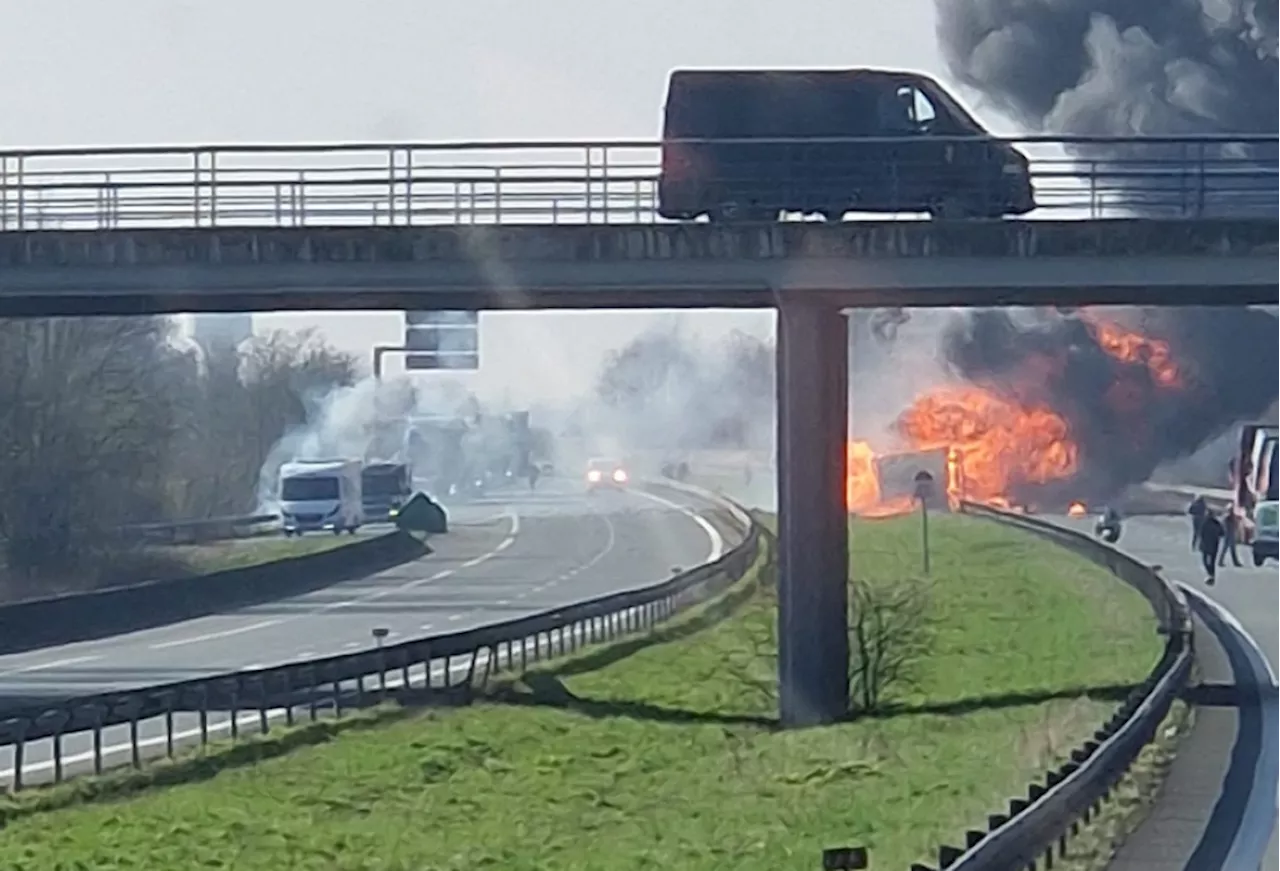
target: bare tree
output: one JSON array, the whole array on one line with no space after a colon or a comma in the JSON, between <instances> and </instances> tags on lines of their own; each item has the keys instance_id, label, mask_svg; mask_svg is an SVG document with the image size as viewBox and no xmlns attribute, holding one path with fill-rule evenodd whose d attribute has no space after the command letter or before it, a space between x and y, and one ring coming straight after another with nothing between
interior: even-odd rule
<instances>
[{"instance_id":1,"label":"bare tree","mask_svg":"<svg viewBox=\"0 0 1280 871\"><path fill-rule=\"evenodd\" d=\"M174 386L166 368L175 356L167 342L170 324L159 318L27 319L0 323L0 523L4 560L12 580L30 579L42 571L70 571L92 558L118 524L161 510L169 442L175 426L171 400Z\"/></svg>"},{"instance_id":2,"label":"bare tree","mask_svg":"<svg viewBox=\"0 0 1280 871\"><path fill-rule=\"evenodd\" d=\"M851 704L854 713L869 713L881 710L896 691L914 686L918 668L932 646L933 634L929 589L925 583L916 580L874 581L858 580L851 586L849 629L850 651L849 677Z\"/></svg>"},{"instance_id":3,"label":"bare tree","mask_svg":"<svg viewBox=\"0 0 1280 871\"><path fill-rule=\"evenodd\" d=\"M172 321L164 317L35 319L0 321L0 593L8 597L42 593L53 584L63 590L95 585L103 567L120 555L119 527L129 523L233 513L252 508L259 469L269 448L289 427L305 422L310 397L353 379L354 361L309 334L278 334L252 343L246 356L224 351L205 357L175 345Z\"/></svg>"}]
</instances>

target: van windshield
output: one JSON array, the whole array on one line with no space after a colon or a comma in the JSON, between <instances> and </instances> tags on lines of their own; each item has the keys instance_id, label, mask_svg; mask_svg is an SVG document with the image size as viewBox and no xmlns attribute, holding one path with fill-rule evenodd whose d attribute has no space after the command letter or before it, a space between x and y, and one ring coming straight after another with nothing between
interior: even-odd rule
<instances>
[{"instance_id":1,"label":"van windshield","mask_svg":"<svg viewBox=\"0 0 1280 871\"><path fill-rule=\"evenodd\" d=\"M281 500L289 502L328 500L335 500L339 498L339 483L336 477L304 477L302 478L287 478L283 480L281 488Z\"/></svg>"}]
</instances>

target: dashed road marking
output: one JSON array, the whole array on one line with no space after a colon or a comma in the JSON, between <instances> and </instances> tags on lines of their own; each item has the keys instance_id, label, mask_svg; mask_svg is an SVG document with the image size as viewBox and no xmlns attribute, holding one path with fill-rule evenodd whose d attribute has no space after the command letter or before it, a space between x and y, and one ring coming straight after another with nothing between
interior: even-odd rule
<instances>
[{"instance_id":1,"label":"dashed road marking","mask_svg":"<svg viewBox=\"0 0 1280 871\"><path fill-rule=\"evenodd\" d=\"M87 655L56 660L25 666L0 671L0 677L40 671L59 668L72 665L81 664L102 659L101 655Z\"/></svg>"}]
</instances>

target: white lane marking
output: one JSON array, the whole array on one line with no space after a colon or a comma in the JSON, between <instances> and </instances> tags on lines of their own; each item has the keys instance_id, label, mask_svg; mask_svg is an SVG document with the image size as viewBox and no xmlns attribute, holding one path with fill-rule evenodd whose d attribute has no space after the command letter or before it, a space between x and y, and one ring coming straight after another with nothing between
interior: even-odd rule
<instances>
[{"instance_id":1,"label":"white lane marking","mask_svg":"<svg viewBox=\"0 0 1280 871\"><path fill-rule=\"evenodd\" d=\"M271 627L365 602L373 601L396 592L400 592L456 574L457 569L445 569L425 578L418 578L393 587L379 589L350 599L325 604L288 617L262 621L226 630L181 638L149 645L147 649L158 650L215 640ZM510 545L519 530L519 515L509 508L505 513L495 516L507 518L510 524L510 533L498 546L479 557L462 564L460 568L471 568L491 559Z\"/></svg>"},{"instance_id":2,"label":"white lane marking","mask_svg":"<svg viewBox=\"0 0 1280 871\"><path fill-rule=\"evenodd\" d=\"M316 654L312 651L301 651L295 655L295 660L307 660L315 658Z\"/></svg>"},{"instance_id":3,"label":"white lane marking","mask_svg":"<svg viewBox=\"0 0 1280 871\"><path fill-rule=\"evenodd\" d=\"M420 624L420 630L428 631L432 629L432 624L428 623Z\"/></svg>"},{"instance_id":4,"label":"white lane marking","mask_svg":"<svg viewBox=\"0 0 1280 871\"><path fill-rule=\"evenodd\" d=\"M449 614L448 619L451 623L452 622L460 620L463 615L459 613Z\"/></svg>"},{"instance_id":5,"label":"white lane marking","mask_svg":"<svg viewBox=\"0 0 1280 871\"><path fill-rule=\"evenodd\" d=\"M160 650L229 637L278 625L284 620L278 619L271 619L224 630L193 636L189 636L168 641L148 645L149 650Z\"/></svg>"},{"instance_id":6,"label":"white lane marking","mask_svg":"<svg viewBox=\"0 0 1280 871\"><path fill-rule=\"evenodd\" d=\"M725 544L721 533L708 521L693 509L649 492L641 490L633 490L636 495L649 499L687 516L700 526L707 535L710 541L710 552L705 562L709 563L719 560L724 554Z\"/></svg>"},{"instance_id":7,"label":"white lane marking","mask_svg":"<svg viewBox=\"0 0 1280 871\"><path fill-rule=\"evenodd\" d=\"M0 671L0 677L22 674L52 669L99 660L104 657L98 655L87 655L56 660Z\"/></svg>"}]
</instances>

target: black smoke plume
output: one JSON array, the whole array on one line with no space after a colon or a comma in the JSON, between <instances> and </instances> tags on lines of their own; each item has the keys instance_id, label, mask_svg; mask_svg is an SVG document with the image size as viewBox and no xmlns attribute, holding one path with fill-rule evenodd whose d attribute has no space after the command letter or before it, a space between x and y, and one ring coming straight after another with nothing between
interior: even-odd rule
<instances>
[{"instance_id":1,"label":"black smoke plume","mask_svg":"<svg viewBox=\"0 0 1280 871\"><path fill-rule=\"evenodd\" d=\"M1115 136L1276 134L1278 129L1277 0L937 0L938 39L952 75L1033 131L1074 136ZM1066 417L1081 448L1081 473L1072 484L1100 497L1147 478L1158 465L1190 454L1238 422L1259 416L1277 398L1277 319L1258 309L1161 309L1131 313L1138 331L1167 341L1186 381L1180 389L1155 384L1146 365L1126 365L1104 351L1084 319L1048 314L1026 322L1000 312L978 312L959 318L944 342L948 362L960 375L1017 397L1031 393ZM1092 144L1068 148L1076 157L1131 166L1136 159L1158 161L1175 172L1129 180L1124 206L1128 214L1159 216L1170 206L1170 176L1183 168L1194 173L1202 154L1233 162L1235 175L1214 179L1205 212L1276 215L1275 176L1263 187L1255 170L1276 170L1276 146L1233 142L1186 149L1170 145L1138 154L1132 145ZM1028 384L1028 372L1039 372L1039 387Z\"/></svg>"},{"instance_id":2,"label":"black smoke plume","mask_svg":"<svg viewBox=\"0 0 1280 871\"><path fill-rule=\"evenodd\" d=\"M1279 352L1276 317L1249 309L1205 308L1107 312L1105 318L1123 327L1127 333L1164 343L1171 368L1155 366L1165 356L1151 344L1127 360L1104 347L1097 324L1092 318L1048 312L1029 316L998 310L981 310L953 323L944 338L944 354L957 374L1028 407L1048 406L1065 418L1077 448L1079 472L1072 479L1012 494L1027 501L1043 503L1078 498L1108 500L1129 485L1146 481L1160 464L1189 455L1238 421L1259 418L1276 398ZM1230 353L1223 347L1224 336L1232 336Z\"/></svg>"}]
</instances>

